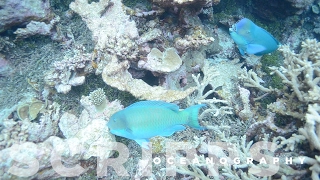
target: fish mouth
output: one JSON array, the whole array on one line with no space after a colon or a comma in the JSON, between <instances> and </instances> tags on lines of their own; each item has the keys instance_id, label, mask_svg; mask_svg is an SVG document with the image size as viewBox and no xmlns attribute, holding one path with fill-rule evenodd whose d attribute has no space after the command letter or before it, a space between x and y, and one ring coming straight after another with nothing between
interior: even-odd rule
<instances>
[{"instance_id":1,"label":"fish mouth","mask_svg":"<svg viewBox=\"0 0 320 180\"><path fill-rule=\"evenodd\" d=\"M233 25L229 28L229 32L236 32L237 30L236 26L234 25Z\"/></svg>"}]
</instances>

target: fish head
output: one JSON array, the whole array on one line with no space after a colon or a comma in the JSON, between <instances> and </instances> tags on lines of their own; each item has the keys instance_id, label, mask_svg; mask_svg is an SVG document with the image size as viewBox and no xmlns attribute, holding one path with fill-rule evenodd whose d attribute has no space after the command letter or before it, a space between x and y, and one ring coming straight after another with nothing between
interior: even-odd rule
<instances>
[{"instance_id":1,"label":"fish head","mask_svg":"<svg viewBox=\"0 0 320 180\"><path fill-rule=\"evenodd\" d=\"M258 55L258 56L269 53L274 51L278 48L279 44L279 42L268 32L262 28L253 23L252 21L246 18L243 18L235 24L229 29L231 37L237 45L239 49L241 54L244 55L245 53L250 54Z\"/></svg>"},{"instance_id":2,"label":"fish head","mask_svg":"<svg viewBox=\"0 0 320 180\"><path fill-rule=\"evenodd\" d=\"M244 55L244 53L246 50L247 43L246 39L242 38L244 37L242 36L241 35L237 33L236 28L236 27L234 24L233 27L229 29L230 35L236 44L242 55Z\"/></svg>"},{"instance_id":3,"label":"fish head","mask_svg":"<svg viewBox=\"0 0 320 180\"><path fill-rule=\"evenodd\" d=\"M125 117L122 113L122 111L120 111L111 116L107 124L108 127L111 133L116 134L113 132L116 132L120 130L126 129L127 127L127 125Z\"/></svg>"}]
</instances>

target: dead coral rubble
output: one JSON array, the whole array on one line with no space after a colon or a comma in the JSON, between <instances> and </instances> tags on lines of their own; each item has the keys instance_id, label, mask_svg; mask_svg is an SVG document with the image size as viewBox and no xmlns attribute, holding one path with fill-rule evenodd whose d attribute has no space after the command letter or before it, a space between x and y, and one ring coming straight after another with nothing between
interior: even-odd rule
<instances>
[{"instance_id":1,"label":"dead coral rubble","mask_svg":"<svg viewBox=\"0 0 320 180\"><path fill-rule=\"evenodd\" d=\"M114 56L110 62L106 65L102 73L102 77L104 82L109 85L115 87L120 90L130 92L134 96L141 99L152 100L161 100L169 102L180 100L185 98L195 90L194 86L183 91L173 90L168 90L160 86L151 86L146 83L140 79L136 79L132 78L132 76L128 71L129 65L128 61L121 62Z\"/></svg>"},{"instance_id":2,"label":"dead coral rubble","mask_svg":"<svg viewBox=\"0 0 320 180\"><path fill-rule=\"evenodd\" d=\"M111 155L111 151L106 149L114 147L115 138L109 131L105 124L111 115L123 108L119 101L110 102L106 100L107 104L102 112L97 112L95 107L90 100L88 96L84 96L81 100L84 109L79 117L73 114L67 112L63 113L61 117L59 111L49 115L43 115L46 121L54 121L55 125L49 127L57 128L56 124L59 120L59 127L66 140L53 135L49 137L44 141L36 144L31 142L25 142L26 138L30 138L30 134L42 135L42 133L51 132L47 129L49 124L42 124L35 126L31 123L22 122L23 126L20 127L19 124L12 121L6 121L6 129L1 131L4 133L1 138L7 140L5 136L17 137L11 140L10 147L6 147L0 151L0 158L1 162L0 169L0 176L4 179L16 179L18 176L23 177L27 177L31 179L50 179L65 176L69 177L78 176L90 168L85 166L79 166L79 160L87 160L92 156L99 157L105 159ZM28 164L29 168L25 169L14 164L17 162ZM14 126L19 126L20 133L17 132L18 128L13 131ZM26 131L35 131L29 132L29 136L25 135ZM0 147L3 148L3 143L0 143ZM35 162L40 164L35 167ZM103 152L100 148L106 148ZM75 169L68 169L75 166Z\"/></svg>"}]
</instances>

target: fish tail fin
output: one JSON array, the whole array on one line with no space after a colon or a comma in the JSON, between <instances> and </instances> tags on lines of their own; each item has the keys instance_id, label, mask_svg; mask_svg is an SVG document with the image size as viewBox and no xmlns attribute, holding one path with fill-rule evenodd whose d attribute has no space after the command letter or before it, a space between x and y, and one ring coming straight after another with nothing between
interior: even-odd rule
<instances>
[{"instance_id":1,"label":"fish tail fin","mask_svg":"<svg viewBox=\"0 0 320 180\"><path fill-rule=\"evenodd\" d=\"M202 104L198 104L200 105L195 105L188 108L183 111L183 112L187 113L188 119L187 118L187 122L186 124L193 128L200 130L204 130L207 128L200 126L200 125L198 121L198 114L201 107L206 106Z\"/></svg>"}]
</instances>

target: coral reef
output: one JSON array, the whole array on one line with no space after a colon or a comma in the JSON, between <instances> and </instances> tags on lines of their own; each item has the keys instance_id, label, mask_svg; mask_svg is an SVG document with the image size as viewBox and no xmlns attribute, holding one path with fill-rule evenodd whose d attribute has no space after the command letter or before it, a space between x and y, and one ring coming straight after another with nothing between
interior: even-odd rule
<instances>
[{"instance_id":1,"label":"coral reef","mask_svg":"<svg viewBox=\"0 0 320 180\"><path fill-rule=\"evenodd\" d=\"M304 1L298 0L287 0L285 1L291 2L293 7L301 9L306 9L312 5L314 1L315 0L302 0Z\"/></svg>"},{"instance_id":2,"label":"coral reef","mask_svg":"<svg viewBox=\"0 0 320 180\"><path fill-rule=\"evenodd\" d=\"M291 96L297 97L299 101L307 103L315 103L320 102L320 84L319 86L320 79L319 77L320 73L319 69L320 65L320 43L313 39L314 40L307 39L306 41L302 42L301 46L302 48L299 54L297 54L291 51L288 46L283 46L279 49L283 54L284 58L284 65L281 67L271 67L272 73L275 73L282 78L283 82L291 87L293 91L290 98L294 98Z\"/></svg>"},{"instance_id":3,"label":"coral reef","mask_svg":"<svg viewBox=\"0 0 320 180\"><path fill-rule=\"evenodd\" d=\"M3 76L8 76L10 73L11 69L7 60L6 60L4 55L0 54L0 77Z\"/></svg>"},{"instance_id":4,"label":"coral reef","mask_svg":"<svg viewBox=\"0 0 320 180\"><path fill-rule=\"evenodd\" d=\"M130 63L126 60L132 60L136 58L137 52L137 47L138 33L135 22L129 20L129 16L123 11L121 1L110 1L102 0L97 3L95 2L89 4L85 1L76 1L70 4L70 8L79 14L87 24L88 28L92 31L94 40L96 43L96 49L99 54L106 52L111 54L112 58L108 58L108 61L104 60L98 60L98 67L96 71L96 75L100 73L103 68L102 77L105 83L120 90L129 92L137 98L146 99L153 99L169 101L170 102L184 98L193 92L194 88L190 88L184 91L168 90L161 87L152 87L143 81L138 79L134 79L128 71ZM170 72L178 69L182 63L178 54L171 49L165 52L162 58L164 62L156 65L155 66L154 61L149 63L154 58L150 57L155 53L150 52L149 59L145 64L141 59L140 62L140 67L152 70L156 72ZM55 86L57 90L58 88L60 92L68 92L72 86L67 83L62 83ZM115 16L119 17L117 21L112 20ZM171 62L170 66L164 64ZM170 67L173 63L175 67Z\"/></svg>"},{"instance_id":5,"label":"coral reef","mask_svg":"<svg viewBox=\"0 0 320 180\"><path fill-rule=\"evenodd\" d=\"M320 121L320 74L319 69L320 43L310 39L319 36L319 0L271 0L267 2L262 0L243 1L229 0L120 0L87 0L49 1L24 0L17 2L7 0L0 3L0 96L2 100L0 112L0 175L2 179L49 179L58 178L93 179L100 178L123 179L115 169L99 175L100 160L120 157L121 153L110 151L116 141L127 146L130 156L123 165L131 179L145 178L150 179L213 179L231 179L305 179L309 176L315 180L319 179ZM127 106L141 99L174 102L185 108L197 104L204 104L198 117L200 125L207 128L201 132L188 128L169 137L156 137L152 139L152 154L142 149L133 141L120 137L115 138L106 126L110 116L124 107L119 103ZM284 44L279 50L279 54L265 55L261 57L240 57L226 29L244 17L249 18L276 36ZM276 173L267 177L259 177L254 169L269 167L260 163L246 163L248 158L256 153L249 150L259 141L263 143L275 143L272 150L260 150L264 154L281 159ZM199 162L188 165L168 166L166 154L176 147L171 144L176 142L186 143L182 150L192 149ZM208 163L207 157L226 158L228 165ZM186 157L189 153L179 150L173 154L175 159ZM174 178L166 177L169 170L177 171ZM293 165L284 163L286 157L293 157ZM162 162L156 165L151 158L159 158ZM299 40L309 38L299 47ZM232 158L236 155L240 159L238 164ZM300 158L305 158L304 165L300 165ZM227 144L226 148L219 146L223 143Z\"/></svg>"},{"instance_id":6,"label":"coral reef","mask_svg":"<svg viewBox=\"0 0 320 180\"><path fill-rule=\"evenodd\" d=\"M319 69L319 48L320 44L314 39L312 40L308 39L301 43L301 49L299 53L296 53L289 49L289 46L284 45L278 50L283 53L284 60L283 65L279 67L270 67L271 71L282 79L282 82L287 85L280 91L271 87L267 88L263 87L260 83L262 82L256 73L250 70L247 75L241 76L246 81L245 86L255 87L264 92L276 94L278 97L276 101L268 105L268 109L279 114L299 119L301 121L305 120L304 128L299 128L299 134L294 133L296 128L292 123L284 128L277 127L273 121L273 115L269 116L262 124L256 123L252 128L253 131L248 132L248 136L251 137L255 136L256 130L267 126L267 129L271 130L279 136L273 138L273 141L278 143L278 148L280 148L284 151L296 151L297 145L308 140L310 145L309 151L319 150L320 146L319 133L319 114L320 110L319 105L320 100L319 87L319 78L320 74ZM304 158L304 163L311 165L310 170L313 172L311 176L313 180L319 179L319 172L320 172L318 156L313 157L299 156L292 161L296 164L301 164L301 159ZM302 175L306 173L305 171L299 171ZM292 136L288 138L285 138L288 134Z\"/></svg>"},{"instance_id":7,"label":"coral reef","mask_svg":"<svg viewBox=\"0 0 320 180\"><path fill-rule=\"evenodd\" d=\"M60 106L55 103L50 105L45 109L43 109L40 117L39 118L38 122L31 122L28 117L28 113L26 114L27 116L25 119L17 120L13 117L4 119L3 121L4 129L2 129L0 138L1 140L1 149L7 148L11 146L16 143L20 143L28 141L33 142L41 142L45 140L49 137L57 134L58 130L57 126L60 116ZM18 114L19 106L15 108ZM29 108L30 103L27 107ZM38 100L34 102L39 102Z\"/></svg>"},{"instance_id":8,"label":"coral reef","mask_svg":"<svg viewBox=\"0 0 320 180\"><path fill-rule=\"evenodd\" d=\"M279 143L278 147L281 148L285 147L284 151L293 151L297 145L298 143L303 142L306 140L309 142L311 151L313 149L320 150L320 106L317 104L310 104L308 108L308 111L305 118L306 122L303 128L299 128L299 134L301 135L293 134L290 138L286 139L285 137L281 136L275 138L274 140L279 142L277 143ZM311 176L312 180L319 180L320 169L320 165L319 156L315 155L313 159L313 157L303 156L296 157L293 161L295 164L301 164L301 159L304 159L304 163L309 165L312 167L308 168L312 171Z\"/></svg>"},{"instance_id":9,"label":"coral reef","mask_svg":"<svg viewBox=\"0 0 320 180\"><path fill-rule=\"evenodd\" d=\"M279 67L271 66L271 74L275 74L281 78L283 83L287 85L281 91L272 87L267 88L261 85L264 81L254 71L250 70L248 72L241 75L241 79L244 80L244 85L248 87L254 87L266 93L266 94L256 98L257 101L270 93L278 95L279 97L276 102L269 104L268 107L271 111L284 115L288 115L297 118L304 119L308 104L313 103L320 103L319 67L319 50L320 44L315 40L309 40L309 39L301 43L302 50L301 48L299 55L290 50L289 46L283 45L279 50L284 55L284 62L282 66Z\"/></svg>"}]
</instances>

